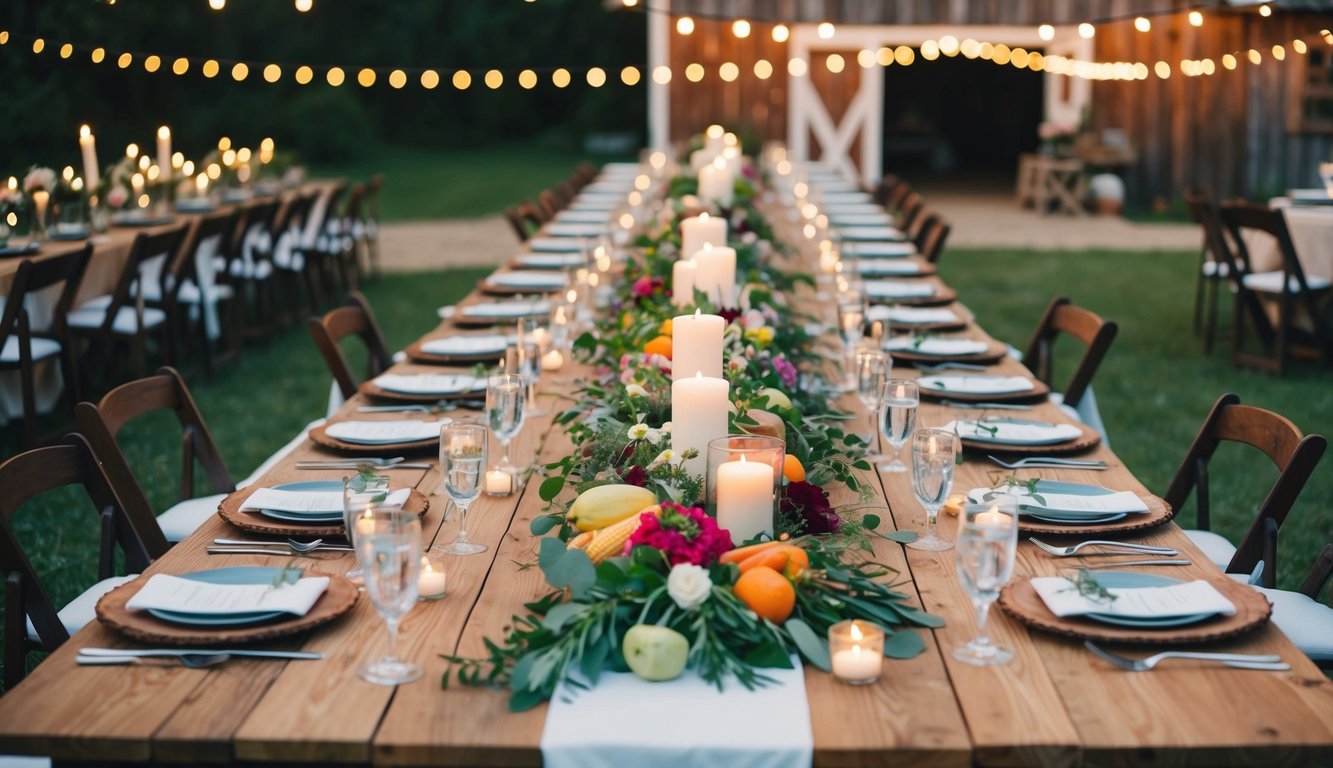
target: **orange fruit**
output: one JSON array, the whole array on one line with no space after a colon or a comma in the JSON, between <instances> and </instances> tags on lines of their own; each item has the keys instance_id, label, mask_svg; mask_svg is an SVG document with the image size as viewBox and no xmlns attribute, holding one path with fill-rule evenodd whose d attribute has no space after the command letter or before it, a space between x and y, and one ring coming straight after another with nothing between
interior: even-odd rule
<instances>
[{"instance_id":1,"label":"orange fruit","mask_svg":"<svg viewBox=\"0 0 1333 768\"><path fill-rule=\"evenodd\" d=\"M803 482L806 478L806 473L804 468L800 461L793 455L787 454L784 460L783 475L788 482Z\"/></svg>"},{"instance_id":2,"label":"orange fruit","mask_svg":"<svg viewBox=\"0 0 1333 768\"><path fill-rule=\"evenodd\" d=\"M672 355L672 338L668 336L663 336L659 335L646 343L644 347L644 353L657 354L670 359Z\"/></svg>"},{"instance_id":3,"label":"orange fruit","mask_svg":"<svg viewBox=\"0 0 1333 768\"><path fill-rule=\"evenodd\" d=\"M673 318L667 318L662 323L660 327L659 333L666 336L671 336L673 329Z\"/></svg>"},{"instance_id":4,"label":"orange fruit","mask_svg":"<svg viewBox=\"0 0 1333 768\"><path fill-rule=\"evenodd\" d=\"M783 623L791 614L794 608L796 596L794 588L790 581L779 572L767 566L759 566L751 569L740 576L733 588L734 595L761 617L777 624Z\"/></svg>"}]
</instances>

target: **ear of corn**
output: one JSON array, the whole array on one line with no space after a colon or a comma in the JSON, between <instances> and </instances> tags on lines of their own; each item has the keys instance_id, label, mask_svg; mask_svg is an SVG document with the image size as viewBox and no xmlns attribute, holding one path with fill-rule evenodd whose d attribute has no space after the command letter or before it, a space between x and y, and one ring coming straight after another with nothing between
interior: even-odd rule
<instances>
[{"instance_id":1,"label":"ear of corn","mask_svg":"<svg viewBox=\"0 0 1333 768\"><path fill-rule=\"evenodd\" d=\"M625 543L641 524L641 514L659 515L661 510L660 505L652 505L626 519L607 527L592 532L592 538L586 546L586 552L594 564L598 564L610 557L617 555L623 550Z\"/></svg>"},{"instance_id":2,"label":"ear of corn","mask_svg":"<svg viewBox=\"0 0 1333 768\"><path fill-rule=\"evenodd\" d=\"M593 531L587 531L579 534L570 539L567 544L567 549L585 549L591 542L595 534Z\"/></svg>"}]
</instances>

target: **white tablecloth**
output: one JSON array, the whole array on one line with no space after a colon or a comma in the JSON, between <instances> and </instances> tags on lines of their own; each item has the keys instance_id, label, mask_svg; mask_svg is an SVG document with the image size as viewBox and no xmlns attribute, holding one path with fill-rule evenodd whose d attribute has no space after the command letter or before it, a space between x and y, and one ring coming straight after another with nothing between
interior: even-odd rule
<instances>
[{"instance_id":1,"label":"white tablecloth","mask_svg":"<svg viewBox=\"0 0 1333 768\"><path fill-rule=\"evenodd\" d=\"M1292 205L1287 197L1271 199L1270 206L1282 210L1297 256L1306 275L1333 280L1333 206ZM1263 233L1247 232L1245 238L1252 262L1252 268L1256 271L1278 270L1282 268L1281 256L1276 241Z\"/></svg>"}]
</instances>

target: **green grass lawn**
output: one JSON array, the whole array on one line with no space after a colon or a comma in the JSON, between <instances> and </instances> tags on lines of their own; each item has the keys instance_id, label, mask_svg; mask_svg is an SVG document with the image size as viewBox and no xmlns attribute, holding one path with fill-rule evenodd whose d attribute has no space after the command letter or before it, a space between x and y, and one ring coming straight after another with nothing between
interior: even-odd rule
<instances>
[{"instance_id":1,"label":"green grass lawn","mask_svg":"<svg viewBox=\"0 0 1333 768\"><path fill-rule=\"evenodd\" d=\"M1119 324L1119 334L1095 378L1094 387L1113 449L1150 490L1163 494L1213 402L1223 393L1236 392L1244 403L1275 410L1292 420L1303 432L1333 436L1333 372L1326 364L1297 363L1282 377L1233 368L1229 358L1230 303L1225 297L1220 308L1220 339L1211 357L1203 355L1201 340L1192 334L1192 312L1198 252L1126 253L1122 252L1034 253L1008 251L949 251L941 261L941 277L956 289L989 333L1023 350L1048 300L1059 293ZM1325 455L1279 534L1279 586L1294 590L1323 546L1333 538L1333 456ZM1213 529L1237 542L1277 472L1258 450L1224 445L1211 463ZM1183 527L1194 527L1193 500L1177 519ZM1077 357L1078 347L1056 347L1066 360Z\"/></svg>"},{"instance_id":2,"label":"green grass lawn","mask_svg":"<svg viewBox=\"0 0 1333 768\"><path fill-rule=\"evenodd\" d=\"M429 150L387 146L377 146L368 150L353 163L310 167L311 175L324 177L339 176L354 180L364 180L377 173L385 176L385 185L381 194L381 217L385 220L409 220L477 217L501 213L505 207L526 199L534 199L541 190L567 178L577 163L587 158L577 153L531 145L505 145L488 148Z\"/></svg>"}]
</instances>

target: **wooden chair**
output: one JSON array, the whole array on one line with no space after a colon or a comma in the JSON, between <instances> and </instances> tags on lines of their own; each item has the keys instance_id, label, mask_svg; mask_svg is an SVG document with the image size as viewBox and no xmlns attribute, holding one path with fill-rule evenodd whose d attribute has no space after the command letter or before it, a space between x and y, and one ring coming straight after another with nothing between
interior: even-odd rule
<instances>
[{"instance_id":1,"label":"wooden chair","mask_svg":"<svg viewBox=\"0 0 1333 768\"><path fill-rule=\"evenodd\" d=\"M350 336L358 336L367 347L368 355L366 378L372 378L392 366L392 360L381 332L368 301L358 292L351 292L348 297L348 304L328 312L321 318L310 318L308 325L310 333L344 399L349 398L357 392L358 382L339 346L341 340Z\"/></svg>"},{"instance_id":2,"label":"wooden chair","mask_svg":"<svg viewBox=\"0 0 1333 768\"><path fill-rule=\"evenodd\" d=\"M279 215L280 201L270 199L245 206L240 209L230 251L232 257L229 267L229 278L238 295L239 329L241 337L271 339L272 327L277 313L274 268L272 261L272 232L275 219Z\"/></svg>"},{"instance_id":3,"label":"wooden chair","mask_svg":"<svg viewBox=\"0 0 1333 768\"><path fill-rule=\"evenodd\" d=\"M0 464L0 485L6 492L0 495L0 572L4 577L4 686L9 691L25 676L27 655L31 651L53 651L95 617L94 606L101 596L135 576L114 576L116 546L123 552L125 569L136 575L154 560L154 550L144 542L160 535L153 520L123 506L82 435L70 434L58 445L34 449L17 455ZM99 514L101 536L97 582L58 611L14 532L15 512L28 500L47 491L68 486L81 486Z\"/></svg>"},{"instance_id":4,"label":"wooden chair","mask_svg":"<svg viewBox=\"0 0 1333 768\"><path fill-rule=\"evenodd\" d=\"M562 207L558 198L552 190L547 189L541 191L538 196L538 206L544 221L548 221L552 220Z\"/></svg>"},{"instance_id":5,"label":"wooden chair","mask_svg":"<svg viewBox=\"0 0 1333 768\"><path fill-rule=\"evenodd\" d=\"M149 336L157 337L168 363L175 360L176 352L167 314L163 309L146 306L146 294L150 291L149 284L156 284L167 267L178 255L188 224L155 233L140 232L136 237L112 293L83 303L67 315L67 326L72 337L87 340L88 346L80 367L83 372L114 370L119 346L128 346L131 376L143 376L146 371L146 347Z\"/></svg>"},{"instance_id":6,"label":"wooden chair","mask_svg":"<svg viewBox=\"0 0 1333 768\"><path fill-rule=\"evenodd\" d=\"M1206 190L1199 188L1187 188L1182 195L1191 216L1203 229L1204 238L1197 278L1194 312L1194 332L1203 334L1205 353L1210 355L1213 345L1217 322L1218 291L1220 283L1230 283L1230 278L1235 269L1235 260L1217 204ZM1247 293L1244 299L1253 305L1245 308L1246 312L1263 314L1253 294Z\"/></svg>"},{"instance_id":7,"label":"wooden chair","mask_svg":"<svg viewBox=\"0 0 1333 768\"><path fill-rule=\"evenodd\" d=\"M951 225L940 216L932 213L923 224L915 240L915 244L919 254L931 263L937 263L943 250L951 230Z\"/></svg>"},{"instance_id":8,"label":"wooden chair","mask_svg":"<svg viewBox=\"0 0 1333 768\"><path fill-rule=\"evenodd\" d=\"M13 277L8 295L0 312L0 370L19 371L23 414L24 446L34 448L38 440L37 386L35 368L38 363L58 356L71 412L79 399L79 373L76 354L67 332L67 314L77 292L92 252L92 244L57 257L21 261ZM46 328L35 329L27 307L27 298L35 293L63 284Z\"/></svg>"},{"instance_id":9,"label":"wooden chair","mask_svg":"<svg viewBox=\"0 0 1333 768\"><path fill-rule=\"evenodd\" d=\"M299 317L313 311L314 299L310 294L305 274L306 263L304 252L306 245L304 238L306 229L318 192L312 191L296 195L281 207L275 218L270 237L270 260L274 266L277 283L277 294L283 298L283 305L291 309L279 316L283 325L293 322Z\"/></svg>"},{"instance_id":10,"label":"wooden chair","mask_svg":"<svg viewBox=\"0 0 1333 768\"><path fill-rule=\"evenodd\" d=\"M1049 303L1021 360L1042 380L1052 386L1051 400L1059 404L1066 413L1096 430L1109 442L1105 428L1091 388L1092 379L1114 340L1118 330L1116 322L1105 320L1089 310L1072 304L1068 297L1057 296ZM1066 385L1057 390L1052 380L1054 370L1053 351L1056 340L1062 335L1069 336L1084 345L1083 353Z\"/></svg>"},{"instance_id":11,"label":"wooden chair","mask_svg":"<svg viewBox=\"0 0 1333 768\"><path fill-rule=\"evenodd\" d=\"M146 305L166 312L171 334L176 334L174 347L177 352L197 346L202 355L206 371L213 374L220 359L239 355L240 316L236 289L230 274L235 257L233 251L238 214L234 210L205 216L197 222L187 248L179 249L157 281L144 285ZM214 340L218 342L219 352L214 351ZM192 336L194 344L187 342Z\"/></svg>"},{"instance_id":12,"label":"wooden chair","mask_svg":"<svg viewBox=\"0 0 1333 768\"><path fill-rule=\"evenodd\" d=\"M1186 530L1187 534L1213 562L1232 574L1253 575L1262 562L1261 584L1267 588L1275 586L1277 569L1277 533L1326 449L1327 441L1322 435L1303 435L1292 422L1277 413L1252 406L1242 405L1237 394L1225 394L1214 404L1163 497L1170 507L1180 511L1193 491L1196 498L1196 530ZM1234 546L1224 538L1210 531L1211 513L1207 465L1224 440L1252 446L1264 454L1280 472L1278 478L1259 507L1254 520L1238 545Z\"/></svg>"},{"instance_id":13,"label":"wooden chair","mask_svg":"<svg viewBox=\"0 0 1333 768\"><path fill-rule=\"evenodd\" d=\"M874 202L887 210L892 210L890 203L896 196L899 200L906 191L910 190L910 186L904 181L894 174L885 174L871 193Z\"/></svg>"},{"instance_id":14,"label":"wooden chair","mask_svg":"<svg viewBox=\"0 0 1333 768\"><path fill-rule=\"evenodd\" d=\"M1333 308L1328 301L1333 285L1328 279L1304 274L1281 211L1254 204L1239 202L1220 205L1221 217L1235 242L1238 296L1249 293L1277 306L1275 323L1266 312L1243 312L1243 299L1237 302L1234 316L1233 363L1282 373L1291 356L1321 357L1333 364ZM1253 262L1241 233L1245 230L1254 230L1268 234L1275 239L1282 259L1282 269L1262 272L1252 271ZM1255 323L1264 348L1264 354L1249 353L1244 348L1245 322L1247 318Z\"/></svg>"},{"instance_id":15,"label":"wooden chair","mask_svg":"<svg viewBox=\"0 0 1333 768\"><path fill-rule=\"evenodd\" d=\"M529 202L525 202L505 209L505 217L521 243L526 242L545 222L541 212L536 206Z\"/></svg>"},{"instance_id":16,"label":"wooden chair","mask_svg":"<svg viewBox=\"0 0 1333 768\"><path fill-rule=\"evenodd\" d=\"M118 497L133 510L142 510L150 521L153 516L148 499L117 439L126 424L150 412L173 411L180 427L181 473L177 501L157 516L150 542L147 531L142 531L149 550L155 556L167 548L168 543L182 540L215 514L222 499L236 489L215 442L182 377L172 367L162 367L152 376L125 383L108 392L97 404L82 402L75 411L81 431L86 437ZM194 479L196 461L204 471L207 495L195 496Z\"/></svg>"},{"instance_id":17,"label":"wooden chair","mask_svg":"<svg viewBox=\"0 0 1333 768\"><path fill-rule=\"evenodd\" d=\"M925 207L924 200L920 194L914 191L909 191L898 208L898 219L897 228L906 233L912 232Z\"/></svg>"},{"instance_id":18,"label":"wooden chair","mask_svg":"<svg viewBox=\"0 0 1333 768\"><path fill-rule=\"evenodd\" d=\"M600 170L596 165L585 161L578 164L572 174L572 178L575 182L576 189L580 189L588 184L596 178Z\"/></svg>"},{"instance_id":19,"label":"wooden chair","mask_svg":"<svg viewBox=\"0 0 1333 768\"><path fill-rule=\"evenodd\" d=\"M379 276L381 272L381 256L378 236L380 228L379 205L379 193L383 187L384 177L379 173L370 178L366 185L363 227L365 240L367 244L368 266L368 273L375 277Z\"/></svg>"}]
</instances>

